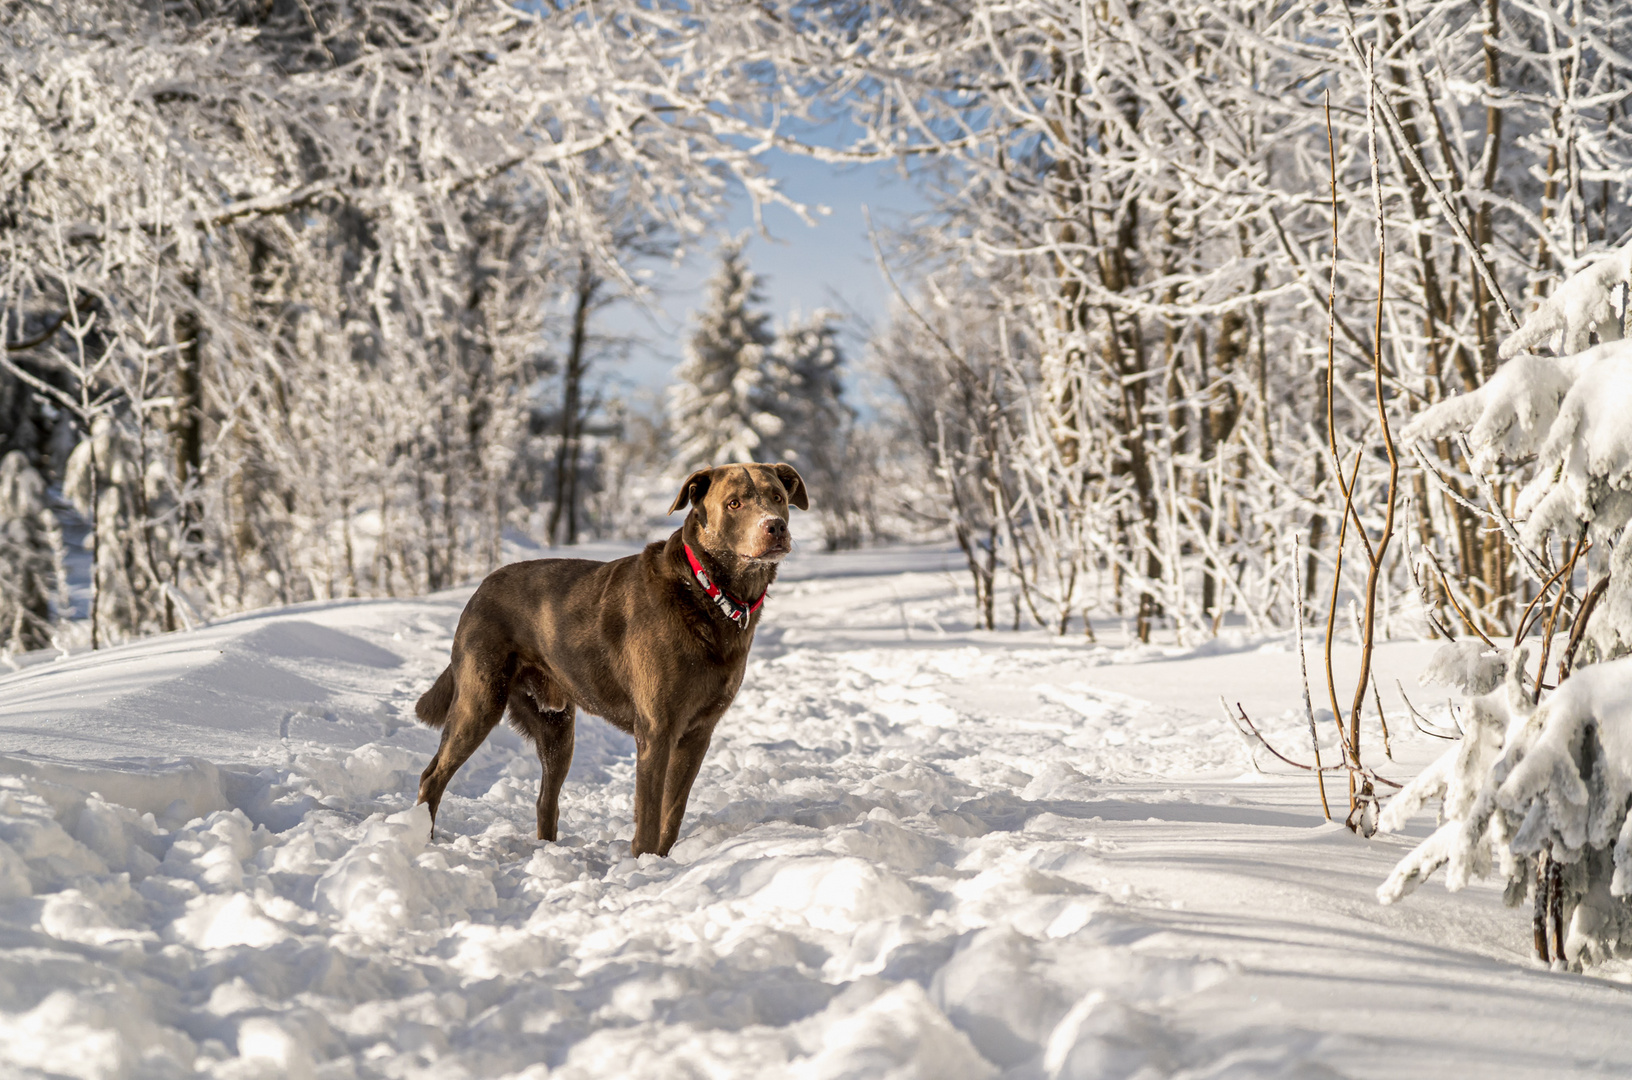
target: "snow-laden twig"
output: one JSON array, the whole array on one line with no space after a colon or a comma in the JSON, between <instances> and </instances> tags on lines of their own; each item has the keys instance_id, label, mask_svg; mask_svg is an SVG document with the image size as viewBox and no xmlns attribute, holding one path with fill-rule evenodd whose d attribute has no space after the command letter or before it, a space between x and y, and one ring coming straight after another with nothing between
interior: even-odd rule
<instances>
[{"instance_id":1,"label":"snow-laden twig","mask_svg":"<svg viewBox=\"0 0 1632 1080\"><path fill-rule=\"evenodd\" d=\"M1431 737L1443 740L1455 740L1461 737L1461 732L1448 732L1429 722L1414 706L1410 701L1403 688L1403 684L1396 680L1397 688L1415 728L1420 732Z\"/></svg>"},{"instance_id":2,"label":"snow-laden twig","mask_svg":"<svg viewBox=\"0 0 1632 1080\"><path fill-rule=\"evenodd\" d=\"M1344 763L1327 766L1311 765L1297 761L1284 755L1269 742L1250 719L1239 702L1232 713L1227 703L1221 698L1226 714L1242 735L1269 751L1275 758L1292 767L1318 774L1329 772L1343 772L1395 788L1401 788L1401 784L1380 776L1368 767L1357 766L1346 759Z\"/></svg>"}]
</instances>

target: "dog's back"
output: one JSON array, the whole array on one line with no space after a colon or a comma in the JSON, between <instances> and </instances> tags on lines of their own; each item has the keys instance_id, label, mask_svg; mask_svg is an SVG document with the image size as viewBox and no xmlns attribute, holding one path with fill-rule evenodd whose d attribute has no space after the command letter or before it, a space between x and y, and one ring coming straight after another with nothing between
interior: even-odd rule
<instances>
[{"instance_id":1,"label":"dog's back","mask_svg":"<svg viewBox=\"0 0 1632 1080\"><path fill-rule=\"evenodd\" d=\"M417 702L414 710L420 721L436 729L445 725L458 689L458 655L472 645L492 659L534 651L538 614L562 607L575 611L579 626L592 615L596 596L605 590L608 580L625 563L633 564L641 555L605 562L581 559L545 559L512 564L497 569L481 582L461 618L455 633L454 662L449 664ZM529 672L531 690L542 690L541 672ZM469 640L473 632L487 640L477 643ZM502 696L508 697L510 678L506 678Z\"/></svg>"}]
</instances>

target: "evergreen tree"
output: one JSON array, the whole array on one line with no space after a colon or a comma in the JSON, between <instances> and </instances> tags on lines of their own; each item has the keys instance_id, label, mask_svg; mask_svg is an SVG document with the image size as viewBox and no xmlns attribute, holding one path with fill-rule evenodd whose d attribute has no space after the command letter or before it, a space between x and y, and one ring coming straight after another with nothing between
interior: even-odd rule
<instances>
[{"instance_id":1,"label":"evergreen tree","mask_svg":"<svg viewBox=\"0 0 1632 1080\"><path fill-rule=\"evenodd\" d=\"M778 460L786 460L799 468L809 484L826 485L840 470L853 413L843 401L842 365L843 355L837 340L836 313L821 309L807 320L795 313L777 340L763 383L764 402L782 421L781 429L767 447Z\"/></svg>"},{"instance_id":2,"label":"evergreen tree","mask_svg":"<svg viewBox=\"0 0 1632 1080\"><path fill-rule=\"evenodd\" d=\"M783 423L774 411L765 371L773 337L767 326L769 316L757 307L763 300L756 278L743 257L744 236L722 244L719 268L709 283L707 300L687 347L687 354L670 397L670 412L677 462L687 470L730 461L765 460Z\"/></svg>"},{"instance_id":3,"label":"evergreen tree","mask_svg":"<svg viewBox=\"0 0 1632 1080\"><path fill-rule=\"evenodd\" d=\"M838 314L822 309L806 320L795 313L777 340L774 362L769 366L767 382L774 390L774 407L784 424L774 444L778 458L796 465L812 494L812 507L819 517L827 550L859 546L866 531L870 493L865 484L851 482L866 470L853 441L855 413L843 400L843 352L838 342Z\"/></svg>"}]
</instances>

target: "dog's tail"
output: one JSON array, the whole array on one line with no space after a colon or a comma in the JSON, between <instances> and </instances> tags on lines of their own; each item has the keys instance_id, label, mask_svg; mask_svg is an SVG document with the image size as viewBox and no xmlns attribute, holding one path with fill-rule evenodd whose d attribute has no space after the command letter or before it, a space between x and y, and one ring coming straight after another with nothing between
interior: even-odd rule
<instances>
[{"instance_id":1,"label":"dog's tail","mask_svg":"<svg viewBox=\"0 0 1632 1080\"><path fill-rule=\"evenodd\" d=\"M438 677L430 689L419 698L415 710L420 721L432 727L440 727L445 724L455 691L455 682L451 664Z\"/></svg>"}]
</instances>

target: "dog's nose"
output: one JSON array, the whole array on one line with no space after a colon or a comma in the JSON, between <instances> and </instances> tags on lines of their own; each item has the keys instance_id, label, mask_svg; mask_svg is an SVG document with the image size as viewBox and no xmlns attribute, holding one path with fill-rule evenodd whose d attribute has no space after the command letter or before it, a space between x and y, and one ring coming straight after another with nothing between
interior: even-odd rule
<instances>
[{"instance_id":1,"label":"dog's nose","mask_svg":"<svg viewBox=\"0 0 1632 1080\"><path fill-rule=\"evenodd\" d=\"M770 517L762 521L763 528L773 540L782 540L787 538L789 532L787 523L780 518Z\"/></svg>"}]
</instances>

